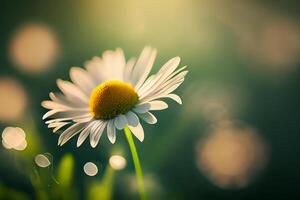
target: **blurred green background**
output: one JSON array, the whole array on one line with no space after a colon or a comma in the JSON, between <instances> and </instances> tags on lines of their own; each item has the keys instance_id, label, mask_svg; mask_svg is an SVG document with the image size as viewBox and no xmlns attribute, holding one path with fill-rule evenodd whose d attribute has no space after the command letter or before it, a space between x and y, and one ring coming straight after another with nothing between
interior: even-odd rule
<instances>
[{"instance_id":1,"label":"blurred green background","mask_svg":"<svg viewBox=\"0 0 300 200\"><path fill-rule=\"evenodd\" d=\"M62 147L57 146L58 135L53 133L43 122L42 117L46 110L40 106L41 101L47 99L50 91L58 91L55 82L56 78L69 79L69 69L73 66L83 67L85 61L106 51L121 47L128 58L138 56L143 47L147 45L157 48L158 54L153 73L169 59L176 56L182 57L181 66L188 65L189 73L184 84L176 91L183 99L183 106L168 101L170 109L156 113L159 122L155 125L144 124L145 138L144 143L136 142L144 172L146 188L149 199L246 199L299 199L300 163L299 159L300 145L299 127L300 99L299 87L300 83L300 27L299 14L300 6L298 1L239 1L205 0L141 1L137 0L117 1L92 0L38 1L0 0L0 131L9 126L22 128L26 132L27 147L21 151L0 147L0 199L138 199L131 156L123 133L118 133L116 145L111 145L104 135L97 148L92 149L87 142L78 149L74 138ZM115 171L108 163L110 155L118 153L128 161L124 170ZM92 178L83 172L84 163L92 161L98 166L98 174ZM34 161L35 155L47 153L51 165L45 168L38 167Z\"/></svg>"}]
</instances>

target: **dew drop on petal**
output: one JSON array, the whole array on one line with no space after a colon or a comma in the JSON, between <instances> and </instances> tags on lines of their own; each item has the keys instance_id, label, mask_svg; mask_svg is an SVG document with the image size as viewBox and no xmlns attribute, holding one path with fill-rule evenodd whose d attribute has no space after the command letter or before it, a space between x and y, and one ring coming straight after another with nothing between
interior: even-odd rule
<instances>
[{"instance_id":1,"label":"dew drop on petal","mask_svg":"<svg viewBox=\"0 0 300 200\"><path fill-rule=\"evenodd\" d=\"M84 168L83 168L86 175L91 176L95 176L98 172L98 168L95 164L91 162L87 162L84 166Z\"/></svg>"},{"instance_id":2,"label":"dew drop on petal","mask_svg":"<svg viewBox=\"0 0 300 200\"><path fill-rule=\"evenodd\" d=\"M36 155L35 159L35 163L40 167L44 168L49 166L51 163L48 158L44 155L43 154L39 154L37 155Z\"/></svg>"},{"instance_id":3,"label":"dew drop on petal","mask_svg":"<svg viewBox=\"0 0 300 200\"><path fill-rule=\"evenodd\" d=\"M110 157L109 162L110 166L114 169L117 170L121 170L125 168L126 164L126 159L123 157L119 155L114 155Z\"/></svg>"}]
</instances>

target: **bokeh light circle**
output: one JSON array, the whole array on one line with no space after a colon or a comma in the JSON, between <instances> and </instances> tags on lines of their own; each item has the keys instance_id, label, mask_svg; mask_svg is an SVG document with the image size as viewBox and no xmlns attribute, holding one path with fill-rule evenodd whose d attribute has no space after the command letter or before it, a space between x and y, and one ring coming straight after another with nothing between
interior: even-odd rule
<instances>
[{"instance_id":1,"label":"bokeh light circle","mask_svg":"<svg viewBox=\"0 0 300 200\"><path fill-rule=\"evenodd\" d=\"M26 140L22 140L24 141L19 145L14 148L15 150L22 151L26 149L27 145L27 141Z\"/></svg>"},{"instance_id":2,"label":"bokeh light circle","mask_svg":"<svg viewBox=\"0 0 300 200\"><path fill-rule=\"evenodd\" d=\"M12 122L17 121L22 118L27 104L27 96L24 89L23 88L17 81L11 78L7 77L0 79L0 122Z\"/></svg>"},{"instance_id":3,"label":"bokeh light circle","mask_svg":"<svg viewBox=\"0 0 300 200\"><path fill-rule=\"evenodd\" d=\"M254 130L248 127L238 127L232 126L229 122L218 126L214 128L207 138L200 142L197 148L197 156L196 161L198 167L209 180L216 185L222 188L239 188L247 186L252 179L265 165L268 159L268 147Z\"/></svg>"},{"instance_id":4,"label":"bokeh light circle","mask_svg":"<svg viewBox=\"0 0 300 200\"><path fill-rule=\"evenodd\" d=\"M87 162L84 166L83 168L86 175L90 176L94 176L97 175L98 171L98 167L96 166L97 165L91 162Z\"/></svg>"},{"instance_id":5,"label":"bokeh light circle","mask_svg":"<svg viewBox=\"0 0 300 200\"><path fill-rule=\"evenodd\" d=\"M46 71L50 66L52 66L58 55L59 51L59 46L57 38L55 34L47 25L36 23L28 23L19 27L12 36L9 46L9 53L11 61L20 69L25 72L30 73L37 73Z\"/></svg>"},{"instance_id":6,"label":"bokeh light circle","mask_svg":"<svg viewBox=\"0 0 300 200\"><path fill-rule=\"evenodd\" d=\"M110 157L109 162L110 166L114 169L117 170L121 170L125 168L126 164L126 159L123 157L119 155L114 155Z\"/></svg>"},{"instance_id":7,"label":"bokeh light circle","mask_svg":"<svg viewBox=\"0 0 300 200\"><path fill-rule=\"evenodd\" d=\"M51 163L49 159L44 155L43 154L39 154L37 155L36 155L35 159L35 163L40 167L44 168L49 166Z\"/></svg>"},{"instance_id":8,"label":"bokeh light circle","mask_svg":"<svg viewBox=\"0 0 300 200\"><path fill-rule=\"evenodd\" d=\"M25 149L27 147L26 136L25 132L20 128L18 127L7 127L3 130L2 135L2 143L5 148L9 149L13 149L21 151Z\"/></svg>"}]
</instances>

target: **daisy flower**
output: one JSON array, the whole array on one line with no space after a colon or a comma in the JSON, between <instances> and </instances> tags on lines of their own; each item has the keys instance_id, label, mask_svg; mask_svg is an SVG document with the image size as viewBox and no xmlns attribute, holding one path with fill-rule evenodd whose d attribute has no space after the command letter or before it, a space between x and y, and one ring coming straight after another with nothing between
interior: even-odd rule
<instances>
[{"instance_id":1,"label":"daisy flower","mask_svg":"<svg viewBox=\"0 0 300 200\"><path fill-rule=\"evenodd\" d=\"M50 100L42 102L42 106L49 110L42 118L47 119L46 123L49 128L53 128L53 132L64 129L60 135L58 141L58 145L63 145L74 136L78 135L77 144L78 148L89 136L91 147L96 147L103 132L107 133L108 138L111 143L115 143L117 130L122 130L128 127L135 137L142 142L144 139L144 132L140 121L142 120L149 124L154 124L158 121L151 112L157 110L162 110L168 108L168 104L164 100L168 98L173 100L180 104L182 103L180 97L172 92L181 85L188 71L184 67L177 69L181 59L177 57L171 59L161 67L157 74L149 75L156 57L156 50L146 46L141 53L138 59L132 58L126 62L123 51L119 48L114 51L105 51L101 57L95 57L85 63L85 69L77 67L72 67L70 71L70 77L72 82L58 79L57 84L62 93L50 93Z\"/></svg>"}]
</instances>

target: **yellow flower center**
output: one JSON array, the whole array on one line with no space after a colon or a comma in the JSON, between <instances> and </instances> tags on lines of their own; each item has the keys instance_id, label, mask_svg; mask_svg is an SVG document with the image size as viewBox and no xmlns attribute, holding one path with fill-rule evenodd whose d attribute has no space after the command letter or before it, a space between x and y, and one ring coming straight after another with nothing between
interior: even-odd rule
<instances>
[{"instance_id":1,"label":"yellow flower center","mask_svg":"<svg viewBox=\"0 0 300 200\"><path fill-rule=\"evenodd\" d=\"M112 81L108 81L101 84L96 87L92 92L90 98L89 105L90 111L92 115L95 119L101 119L106 120L111 119L115 117L120 114L124 114L130 110L138 101L138 96L131 84L119 81L114 80Z\"/></svg>"}]
</instances>

